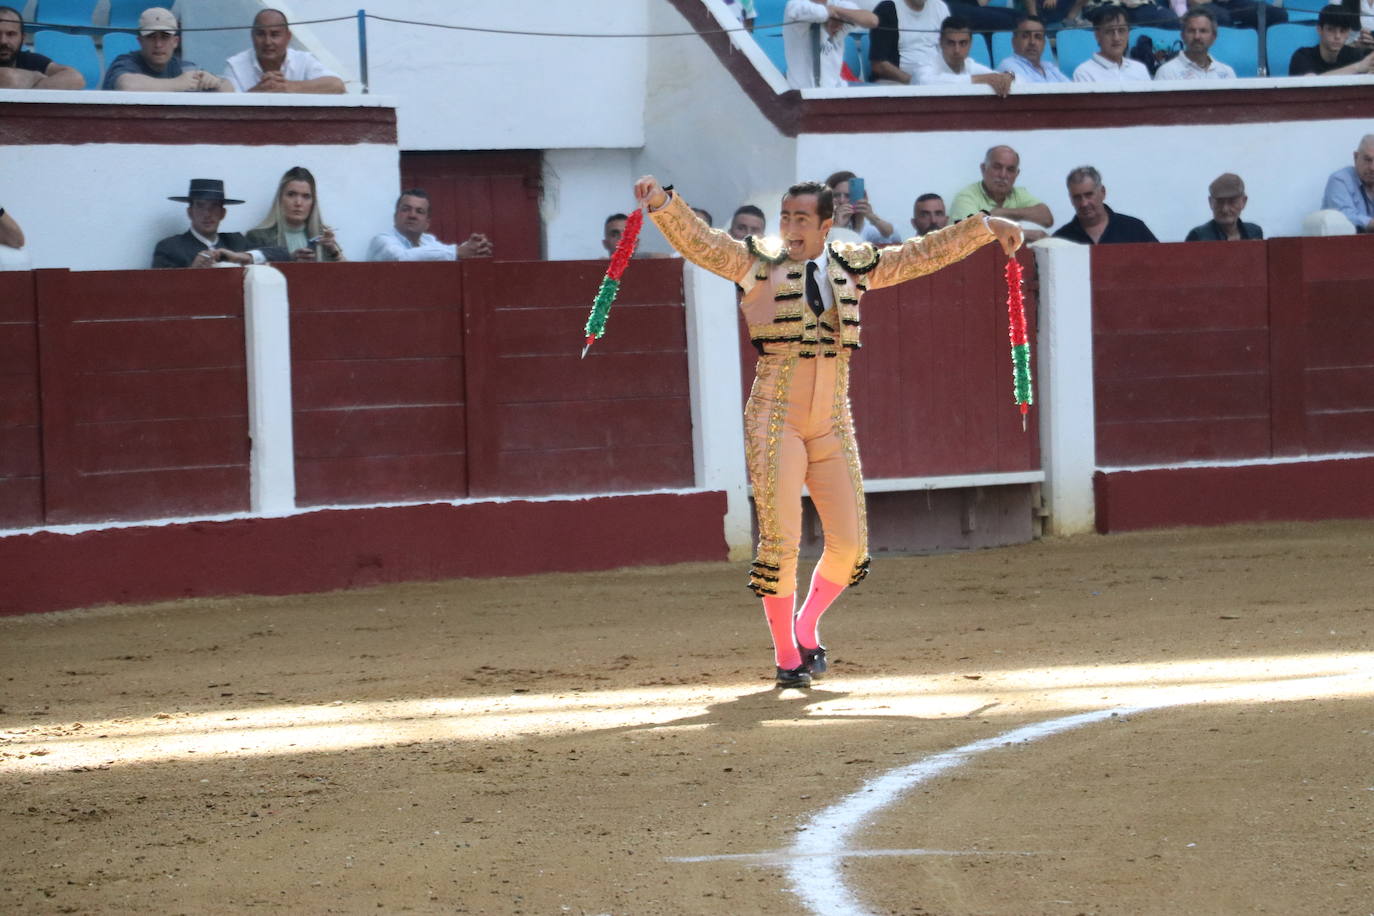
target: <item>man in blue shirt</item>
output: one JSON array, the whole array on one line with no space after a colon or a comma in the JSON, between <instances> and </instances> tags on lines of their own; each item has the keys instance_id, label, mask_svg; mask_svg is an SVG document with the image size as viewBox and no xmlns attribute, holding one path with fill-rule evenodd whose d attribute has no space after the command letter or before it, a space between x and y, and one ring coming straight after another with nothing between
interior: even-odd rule
<instances>
[{"instance_id":1,"label":"man in blue shirt","mask_svg":"<svg viewBox=\"0 0 1374 916\"><path fill-rule=\"evenodd\" d=\"M1066 83L1071 81L1057 66L1053 60L1043 60L1046 44L1046 35L1044 23L1037 16L1023 15L1016 23L1011 40L1014 53L1000 61L997 69L1014 75L1019 82L1040 83Z\"/></svg>"},{"instance_id":2,"label":"man in blue shirt","mask_svg":"<svg viewBox=\"0 0 1374 916\"><path fill-rule=\"evenodd\" d=\"M101 88L108 90L137 91L209 91L232 92L233 88L229 81L197 68L194 63L175 57L175 51L179 45L178 24L173 14L165 8L153 7L142 12L139 22L139 51L120 55L108 67Z\"/></svg>"},{"instance_id":3,"label":"man in blue shirt","mask_svg":"<svg viewBox=\"0 0 1374 916\"><path fill-rule=\"evenodd\" d=\"M1328 180L1323 197L1322 208L1339 210L1353 223L1357 232L1363 233L1374 232L1374 134L1366 134L1354 153L1354 164L1332 174Z\"/></svg>"}]
</instances>

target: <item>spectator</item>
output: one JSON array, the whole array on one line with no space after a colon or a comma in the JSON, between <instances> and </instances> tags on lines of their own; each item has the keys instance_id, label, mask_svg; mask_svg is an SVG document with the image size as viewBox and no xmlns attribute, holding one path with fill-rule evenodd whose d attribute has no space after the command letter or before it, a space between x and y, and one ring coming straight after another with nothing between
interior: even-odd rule
<instances>
[{"instance_id":1,"label":"spectator","mask_svg":"<svg viewBox=\"0 0 1374 916\"><path fill-rule=\"evenodd\" d=\"M933 230L943 228L948 225L948 218L944 202L940 195L933 193L925 193L916 198L913 209L911 224L918 236L924 235Z\"/></svg>"},{"instance_id":2,"label":"spectator","mask_svg":"<svg viewBox=\"0 0 1374 916\"><path fill-rule=\"evenodd\" d=\"M1329 4L1320 11L1317 25L1319 41L1317 45L1297 49L1290 58L1289 76L1312 75L1348 75L1369 73L1374 66L1374 52L1367 53L1358 47L1346 45L1352 28L1359 21L1340 5Z\"/></svg>"},{"instance_id":3,"label":"spectator","mask_svg":"<svg viewBox=\"0 0 1374 916\"><path fill-rule=\"evenodd\" d=\"M336 262L346 260L331 227L323 224L319 206L315 178L308 169L298 166L288 170L279 182L273 205L262 222L245 236L250 246L271 246L285 248L295 261Z\"/></svg>"},{"instance_id":4,"label":"spectator","mask_svg":"<svg viewBox=\"0 0 1374 916\"><path fill-rule=\"evenodd\" d=\"M464 243L454 245L439 242L434 235L427 233L430 223L430 201L427 192L417 188L403 191L398 199L394 214L394 228L390 231L378 234L370 243L366 261L421 261L454 260L492 256L492 244L484 234L474 233Z\"/></svg>"},{"instance_id":5,"label":"spectator","mask_svg":"<svg viewBox=\"0 0 1374 916\"><path fill-rule=\"evenodd\" d=\"M951 14L969 23L972 29L980 33L989 32L1008 32L1012 31L1020 15L1018 11L1008 6L993 5L987 0L946 0Z\"/></svg>"},{"instance_id":6,"label":"spectator","mask_svg":"<svg viewBox=\"0 0 1374 916\"><path fill-rule=\"evenodd\" d=\"M829 176L825 183L832 191L834 228L853 232L862 240L876 245L895 244L901 241L892 224L878 216L871 206L867 189L856 200L851 197L851 181L857 177L850 171L839 171Z\"/></svg>"},{"instance_id":7,"label":"spectator","mask_svg":"<svg viewBox=\"0 0 1374 916\"><path fill-rule=\"evenodd\" d=\"M713 226L714 220L712 214L706 209L698 207L693 207L693 212L709 226Z\"/></svg>"},{"instance_id":8,"label":"spectator","mask_svg":"<svg viewBox=\"0 0 1374 916\"><path fill-rule=\"evenodd\" d=\"M194 63L175 57L175 51L179 45L178 24L172 13L165 8L151 7L140 14L138 40L141 50L120 55L108 66L102 85L103 89L129 91L209 91L230 92L234 89L229 82L197 68Z\"/></svg>"},{"instance_id":9,"label":"spectator","mask_svg":"<svg viewBox=\"0 0 1374 916\"><path fill-rule=\"evenodd\" d=\"M1357 232L1364 233L1374 232L1374 134L1367 134L1361 140L1354 154L1354 164L1332 174L1328 180L1323 197L1322 208L1339 211L1351 221Z\"/></svg>"},{"instance_id":10,"label":"spectator","mask_svg":"<svg viewBox=\"0 0 1374 916\"><path fill-rule=\"evenodd\" d=\"M1239 218L1248 201L1242 179L1233 173L1223 173L1210 184L1208 202L1213 214L1212 220L1189 231L1184 241L1221 241L1263 239L1263 233L1261 227L1253 223L1242 222Z\"/></svg>"},{"instance_id":11,"label":"spectator","mask_svg":"<svg viewBox=\"0 0 1374 916\"><path fill-rule=\"evenodd\" d=\"M741 23L748 32L752 33L756 19L755 0L724 0L727 6L737 13Z\"/></svg>"},{"instance_id":12,"label":"spectator","mask_svg":"<svg viewBox=\"0 0 1374 916\"><path fill-rule=\"evenodd\" d=\"M1066 182L1070 198L1076 214L1075 218L1054 232L1054 237L1084 244L1102 244L1158 241L1145 223L1134 217L1117 213L1105 204L1106 189L1097 170L1091 166L1081 166L1069 172Z\"/></svg>"},{"instance_id":13,"label":"spectator","mask_svg":"<svg viewBox=\"0 0 1374 916\"><path fill-rule=\"evenodd\" d=\"M1264 6L1266 27L1287 22L1289 18L1288 13L1283 7L1256 0L1184 0L1194 8L1204 8L1213 13L1217 25L1227 27L1258 28L1258 15L1259 7Z\"/></svg>"},{"instance_id":14,"label":"spectator","mask_svg":"<svg viewBox=\"0 0 1374 916\"><path fill-rule=\"evenodd\" d=\"M608 258L613 254L624 233L628 217L623 213L614 213L604 220L602 245Z\"/></svg>"},{"instance_id":15,"label":"spectator","mask_svg":"<svg viewBox=\"0 0 1374 916\"><path fill-rule=\"evenodd\" d=\"M738 208L733 215L728 232L732 238L742 241L748 236L762 237L766 230L766 217L763 211L757 206L746 204Z\"/></svg>"},{"instance_id":16,"label":"spectator","mask_svg":"<svg viewBox=\"0 0 1374 916\"><path fill-rule=\"evenodd\" d=\"M1019 173L1019 154L1010 146L1000 145L989 148L980 167L982 179L962 189L955 196L950 216L956 222L981 211L1018 222L1030 222L1048 229L1053 224L1053 215L1049 207L1024 188L1014 185ZM1028 230L1024 237L1028 242L1045 237L1046 233L1039 230Z\"/></svg>"},{"instance_id":17,"label":"spectator","mask_svg":"<svg viewBox=\"0 0 1374 916\"><path fill-rule=\"evenodd\" d=\"M1232 67L1211 57L1209 52L1217 37L1217 24L1214 14L1204 5L1190 10L1183 15L1181 29L1183 52L1161 65L1155 75L1154 80L1215 80L1236 79L1237 75Z\"/></svg>"},{"instance_id":18,"label":"spectator","mask_svg":"<svg viewBox=\"0 0 1374 916\"><path fill-rule=\"evenodd\" d=\"M25 239L22 229L12 215L7 212L4 208L0 206L0 246L18 249L24 247Z\"/></svg>"},{"instance_id":19,"label":"spectator","mask_svg":"<svg viewBox=\"0 0 1374 916\"><path fill-rule=\"evenodd\" d=\"M53 61L45 56L23 50L24 26L22 17L18 10L8 6L0 6L0 89L42 89L73 90L85 88L85 80L79 71Z\"/></svg>"},{"instance_id":20,"label":"spectator","mask_svg":"<svg viewBox=\"0 0 1374 916\"><path fill-rule=\"evenodd\" d=\"M275 9L262 9L254 18L251 33L253 48L228 57L223 77L238 92L281 92L327 94L341 94L345 92L344 82L339 76L326 68L310 53L289 47L292 37L285 14Z\"/></svg>"},{"instance_id":21,"label":"spectator","mask_svg":"<svg viewBox=\"0 0 1374 916\"><path fill-rule=\"evenodd\" d=\"M1003 59L996 69L1013 75L1017 80L1033 83L1063 83L1071 81L1052 60L1048 61L1043 59L1046 43L1045 23L1033 15L1022 15L1016 23L1011 37L1013 54Z\"/></svg>"},{"instance_id":22,"label":"spectator","mask_svg":"<svg viewBox=\"0 0 1374 916\"><path fill-rule=\"evenodd\" d=\"M870 34L870 68L873 81L913 84L918 66L927 59L939 56L939 35L941 23L951 14L944 0L884 0L873 9L879 24Z\"/></svg>"},{"instance_id":23,"label":"spectator","mask_svg":"<svg viewBox=\"0 0 1374 916\"><path fill-rule=\"evenodd\" d=\"M1130 25L1177 29L1179 25L1178 16L1172 6L1172 0L1106 0L1087 0L1087 17L1095 26L1097 16L1105 9L1115 9L1121 11Z\"/></svg>"},{"instance_id":24,"label":"spectator","mask_svg":"<svg viewBox=\"0 0 1374 916\"><path fill-rule=\"evenodd\" d=\"M1099 50L1075 69L1073 77L1075 82L1108 82L1149 81L1151 77L1145 65L1126 56L1130 30L1126 13L1122 8L1109 5L1098 8L1093 14L1093 27Z\"/></svg>"},{"instance_id":25,"label":"spectator","mask_svg":"<svg viewBox=\"0 0 1374 916\"><path fill-rule=\"evenodd\" d=\"M1082 17L1082 8L1087 0L1024 0L1024 15L1036 18L1045 26L1060 24L1060 28L1084 28L1089 25Z\"/></svg>"},{"instance_id":26,"label":"spectator","mask_svg":"<svg viewBox=\"0 0 1374 916\"><path fill-rule=\"evenodd\" d=\"M238 233L219 233L219 226L226 215L226 205L242 204L241 200L226 198L222 179L191 179L187 196L174 196L167 199L188 204L187 213L192 227L187 232L163 239L156 245L151 264L153 268L197 268L212 267L219 263L243 265L290 260L290 254L285 248L270 246L252 247L245 237Z\"/></svg>"},{"instance_id":27,"label":"spectator","mask_svg":"<svg viewBox=\"0 0 1374 916\"><path fill-rule=\"evenodd\" d=\"M861 9L851 0L788 0L784 10L783 36L788 85L793 89L813 88L845 88L847 84L841 74L844 56L844 42L849 30L855 26L871 28L878 24L878 18L872 13ZM821 28L819 48L813 50L811 30L813 23ZM819 50L819 66L814 53Z\"/></svg>"},{"instance_id":28,"label":"spectator","mask_svg":"<svg viewBox=\"0 0 1374 916\"><path fill-rule=\"evenodd\" d=\"M922 85L964 85L977 84L988 85L1000 97L1006 97L1009 93L1014 78L1011 74L995 71L976 61L969 59L972 37L971 27L968 21L953 15L942 21L939 40L939 55L919 66L917 72L917 82Z\"/></svg>"}]
</instances>

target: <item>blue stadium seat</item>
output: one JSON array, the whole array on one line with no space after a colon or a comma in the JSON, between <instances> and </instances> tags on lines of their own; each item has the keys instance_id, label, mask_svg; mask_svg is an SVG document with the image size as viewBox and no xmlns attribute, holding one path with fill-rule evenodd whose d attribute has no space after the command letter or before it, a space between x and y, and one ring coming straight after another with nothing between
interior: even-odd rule
<instances>
[{"instance_id":1,"label":"blue stadium seat","mask_svg":"<svg viewBox=\"0 0 1374 916\"><path fill-rule=\"evenodd\" d=\"M85 79L87 88L99 88L101 72L99 59L91 36L71 34L52 30L44 30L36 33L34 37L34 52L51 58L54 62L77 69Z\"/></svg>"},{"instance_id":2,"label":"blue stadium seat","mask_svg":"<svg viewBox=\"0 0 1374 916\"><path fill-rule=\"evenodd\" d=\"M1144 36L1151 38L1156 51L1162 51L1181 50L1181 34L1179 29L1167 29L1156 27L1137 26L1132 28L1130 33L1128 49L1133 49L1139 37Z\"/></svg>"},{"instance_id":3,"label":"blue stadium seat","mask_svg":"<svg viewBox=\"0 0 1374 916\"><path fill-rule=\"evenodd\" d=\"M1218 39L1211 49L1211 54L1214 58L1227 64L1234 68L1238 77L1254 77L1258 75L1258 35L1254 30L1242 28L1218 28Z\"/></svg>"},{"instance_id":4,"label":"blue stadium seat","mask_svg":"<svg viewBox=\"0 0 1374 916\"><path fill-rule=\"evenodd\" d=\"M1311 23L1287 23L1268 27L1265 38L1268 61L1268 72L1270 76L1288 76L1291 56L1298 48L1317 44L1317 32Z\"/></svg>"},{"instance_id":5,"label":"blue stadium seat","mask_svg":"<svg viewBox=\"0 0 1374 916\"><path fill-rule=\"evenodd\" d=\"M109 27L114 28L136 28L140 15L145 9L155 6L171 6L157 0L109 0L110 5L109 14Z\"/></svg>"},{"instance_id":6,"label":"blue stadium seat","mask_svg":"<svg viewBox=\"0 0 1374 916\"><path fill-rule=\"evenodd\" d=\"M868 40L869 34L867 30L856 30L847 37L845 49L845 62L860 82L866 82L868 78Z\"/></svg>"},{"instance_id":7,"label":"blue stadium seat","mask_svg":"<svg viewBox=\"0 0 1374 916\"><path fill-rule=\"evenodd\" d=\"M54 26L88 28L92 26L96 0L40 0L34 12L34 22L46 26ZM23 4L17 4L21 9Z\"/></svg>"},{"instance_id":8,"label":"blue stadium seat","mask_svg":"<svg viewBox=\"0 0 1374 916\"><path fill-rule=\"evenodd\" d=\"M990 50L987 41L981 33L973 33L971 41L969 59L974 60L989 67L993 65L991 58Z\"/></svg>"},{"instance_id":9,"label":"blue stadium seat","mask_svg":"<svg viewBox=\"0 0 1374 916\"><path fill-rule=\"evenodd\" d=\"M1079 65L1088 59L1097 51L1098 45L1093 31L1089 29L1060 29L1057 34L1055 49L1060 68L1065 75L1072 79L1074 71Z\"/></svg>"},{"instance_id":10,"label":"blue stadium seat","mask_svg":"<svg viewBox=\"0 0 1374 916\"><path fill-rule=\"evenodd\" d=\"M116 58L125 53L139 51L139 45L136 37L133 33L125 32L111 32L104 35L102 42L102 53L105 71Z\"/></svg>"}]
</instances>

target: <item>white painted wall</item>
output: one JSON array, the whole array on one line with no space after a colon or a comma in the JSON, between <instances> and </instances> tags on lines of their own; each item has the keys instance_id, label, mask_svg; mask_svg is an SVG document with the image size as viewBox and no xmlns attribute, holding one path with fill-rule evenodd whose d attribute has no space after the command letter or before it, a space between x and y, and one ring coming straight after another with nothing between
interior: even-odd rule
<instances>
[{"instance_id":1,"label":"white painted wall","mask_svg":"<svg viewBox=\"0 0 1374 916\"><path fill-rule=\"evenodd\" d=\"M1182 241L1190 228L1210 220L1206 187L1217 175L1231 170L1246 179L1249 202L1243 219L1261 224L1267 237L1301 235L1302 216L1318 208L1329 173L1348 164L1361 135L1374 131L1374 123L1353 119L1216 126L1149 126L1109 129L976 131L939 133L806 135L798 139L798 174L819 180L842 167L863 176L876 212L910 234L911 209L917 195L930 191L943 195L948 205L958 190L979 179L978 167L988 146L1010 143L1021 154L1021 184L1046 202L1054 213L1056 229L1074 217L1063 181L1071 168L1089 163L1101 172L1111 208L1143 219L1161 241ZM1317 79L1245 80L1248 85L1329 85ZM970 94L980 90L892 90L892 94ZM835 91L807 90L807 97L834 97ZM1073 87L1045 87L1042 92L1083 90Z\"/></svg>"},{"instance_id":2,"label":"white painted wall","mask_svg":"<svg viewBox=\"0 0 1374 916\"><path fill-rule=\"evenodd\" d=\"M613 213L626 212L633 208L634 152L630 150L575 150L549 150L545 153L543 174L544 188L541 213L544 224L547 257L552 260L600 259L606 255L601 243L605 217Z\"/></svg>"},{"instance_id":3,"label":"white painted wall","mask_svg":"<svg viewBox=\"0 0 1374 916\"><path fill-rule=\"evenodd\" d=\"M362 259L371 236L390 227L399 172L399 154L394 146L371 144L328 146L296 146L285 133L280 146L150 145L129 144L25 145L4 147L3 205L22 224L27 240L26 251L34 268L125 269L149 267L153 248L159 239L185 231L189 225L184 205L166 199L185 195L191 177L223 178L228 196L247 201L230 207L222 231L247 231L265 217L282 173L297 164L309 168L316 177L323 217L335 228L347 257ZM88 103L97 98L110 104L183 104L180 94L70 92L7 93L7 98ZM386 107L388 99L345 96L321 104ZM245 96L217 95L196 99L203 104L245 104ZM284 101L253 97L253 105L282 105Z\"/></svg>"}]
</instances>

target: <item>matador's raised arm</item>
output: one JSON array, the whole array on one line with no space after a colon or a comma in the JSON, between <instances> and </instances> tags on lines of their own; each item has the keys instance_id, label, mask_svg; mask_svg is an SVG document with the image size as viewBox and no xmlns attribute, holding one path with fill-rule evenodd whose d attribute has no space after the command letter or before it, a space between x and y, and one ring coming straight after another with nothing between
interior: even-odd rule
<instances>
[{"instance_id":1,"label":"matador's raised arm","mask_svg":"<svg viewBox=\"0 0 1374 916\"><path fill-rule=\"evenodd\" d=\"M701 267L738 284L748 276L755 259L744 243L733 238L724 231L713 229L698 217L676 192L667 191L668 199L657 209L650 208L649 216L671 244L684 258Z\"/></svg>"},{"instance_id":2,"label":"matador's raised arm","mask_svg":"<svg viewBox=\"0 0 1374 916\"><path fill-rule=\"evenodd\" d=\"M906 241L900 245L884 247L877 250L878 261L869 274L869 290L890 286L928 274L963 259L987 243L1000 238L979 215L974 216L952 225Z\"/></svg>"}]
</instances>

